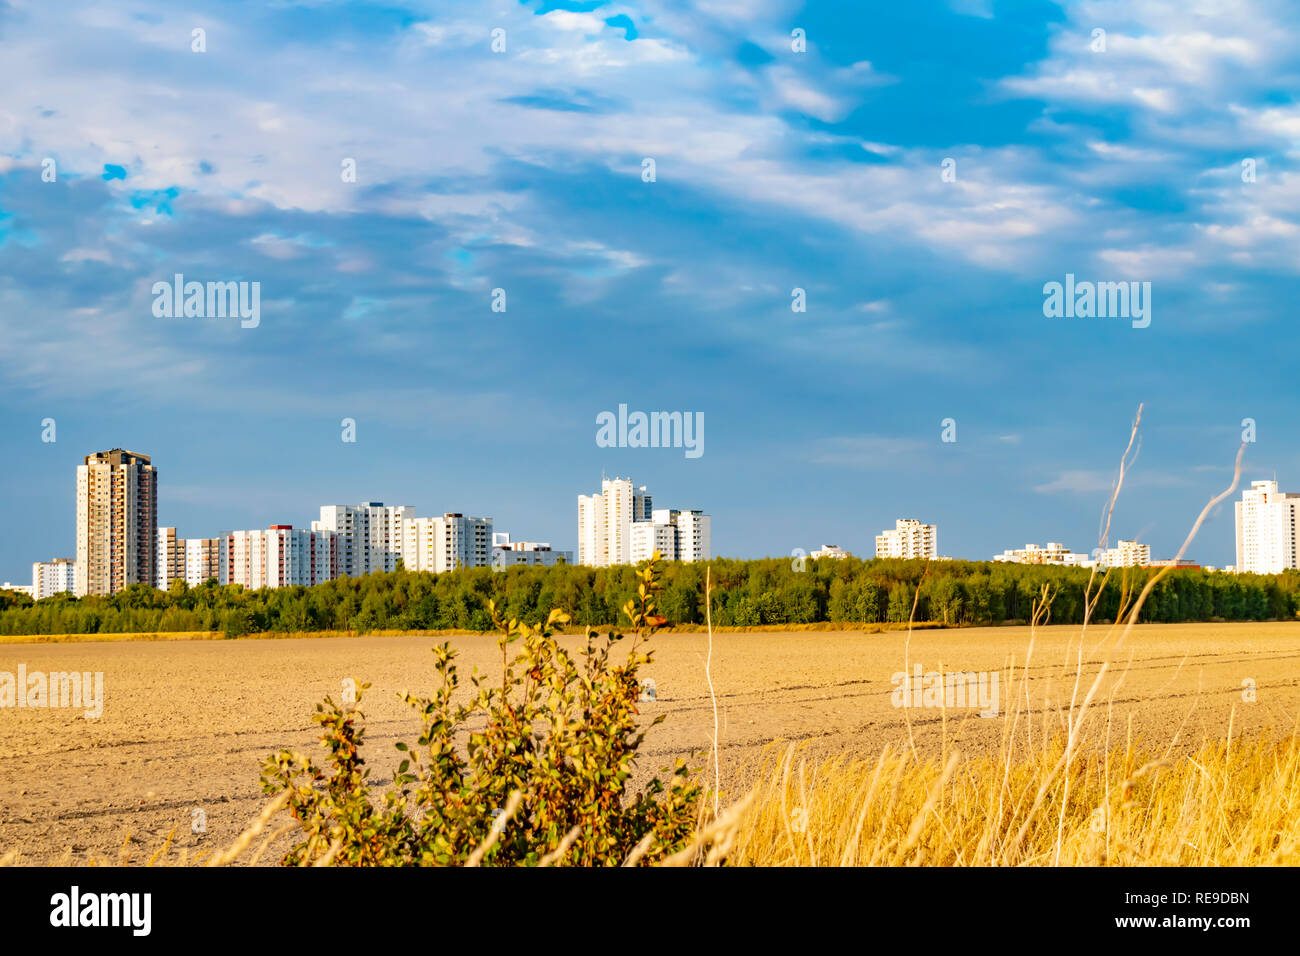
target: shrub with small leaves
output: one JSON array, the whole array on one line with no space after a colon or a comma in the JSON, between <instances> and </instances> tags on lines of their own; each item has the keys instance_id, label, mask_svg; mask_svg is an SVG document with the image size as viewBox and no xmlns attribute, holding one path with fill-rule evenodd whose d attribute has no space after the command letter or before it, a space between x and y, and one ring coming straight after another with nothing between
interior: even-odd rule
<instances>
[{"instance_id":1,"label":"shrub with small leaves","mask_svg":"<svg viewBox=\"0 0 1300 956\"><path fill-rule=\"evenodd\" d=\"M534 625L503 619L492 601L487 608L500 634L501 668L499 683L473 673L469 701L453 702L460 679L449 643L434 649L439 685L431 697L404 697L421 715L423 729L416 746L396 744L403 757L381 802L373 797L361 752L363 733L358 712L326 699L315 713L329 754L328 772L301 755L285 750L265 762L262 788L271 795L289 791L288 806L305 837L284 855L284 864L297 865L326 861L335 865L619 865L631 858L653 864L689 844L700 816L700 788L687 764L679 760L666 783L657 777L633 795L628 787L645 730L638 726L639 669L653 658L643 641L666 621L657 609L659 553L638 570L638 594L623 607L633 636L625 656L612 654L625 635L587 629L585 643L576 655L562 647L553 630L569 621L562 611L552 610L545 622Z\"/></svg>"}]
</instances>

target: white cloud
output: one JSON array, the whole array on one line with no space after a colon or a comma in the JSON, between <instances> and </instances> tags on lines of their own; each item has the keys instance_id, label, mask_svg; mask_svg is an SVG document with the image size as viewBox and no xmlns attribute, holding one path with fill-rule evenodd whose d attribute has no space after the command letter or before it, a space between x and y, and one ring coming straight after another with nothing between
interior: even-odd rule
<instances>
[{"instance_id":1,"label":"white cloud","mask_svg":"<svg viewBox=\"0 0 1300 956\"><path fill-rule=\"evenodd\" d=\"M95 261L111 264L113 260L108 251L104 249L74 248L65 253L60 257L60 261L69 263Z\"/></svg>"},{"instance_id":2,"label":"white cloud","mask_svg":"<svg viewBox=\"0 0 1300 956\"><path fill-rule=\"evenodd\" d=\"M1067 470L1048 482L1034 486L1033 491L1042 494L1066 493L1071 494L1090 494L1098 492L1111 492L1115 475L1106 472L1083 470Z\"/></svg>"}]
</instances>

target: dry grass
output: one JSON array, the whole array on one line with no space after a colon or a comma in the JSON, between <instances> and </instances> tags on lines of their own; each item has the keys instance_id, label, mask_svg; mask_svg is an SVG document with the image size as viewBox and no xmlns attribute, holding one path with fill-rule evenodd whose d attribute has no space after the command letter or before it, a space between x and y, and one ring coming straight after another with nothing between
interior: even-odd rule
<instances>
[{"instance_id":1,"label":"dry grass","mask_svg":"<svg viewBox=\"0 0 1300 956\"><path fill-rule=\"evenodd\" d=\"M1135 747L1130 724L1123 747L1111 747L1111 715L1101 698L1108 668L1130 633L1147 596L1168 569L1154 576L1127 604L1120 618L1091 647L1090 620L1097 596L1111 573L1093 571L1086 594L1085 622L1074 645L1073 691L1065 702L1032 714L1026 680L1037 628L1048 617L1052 596L1045 587L1035 608L1022 671L1010 666L1009 700L1000 754L969 759L948 741L946 718L941 759L922 759L911 736L896 750L885 749L875 761L838 757L820 763L809 774L792 745L768 772L730 838L729 863L757 865L1017 866L1028 865L1295 865L1300 860L1300 740L1293 731L1278 741L1233 742L1231 718L1223 741L1206 740L1195 754L1174 759ZM1135 451L1142 411L1139 407L1107 507L1102 512L1101 546L1106 545L1114 508ZM1178 554L1181 558L1209 513L1235 490L1240 478L1243 444L1230 486L1204 506ZM1167 745L1171 750L1182 732L1178 727Z\"/></svg>"},{"instance_id":2,"label":"dry grass","mask_svg":"<svg viewBox=\"0 0 1300 956\"><path fill-rule=\"evenodd\" d=\"M1059 740L1019 759L966 758L954 749L944 760L918 759L905 749L884 751L875 761L836 757L807 768L793 746L768 758L764 783L713 821L703 822L696 842L663 865L850 866L1300 866L1300 738L1293 734L1277 740L1207 741L1195 755L1174 760L1147 753L1133 743L1074 761L1068 776L1054 774L1064 744ZM283 807L273 801L227 849L191 857L167 843L145 863L150 866L257 864L271 842L296 828L292 824L266 835L270 821ZM0 866L23 863L16 853L0 858ZM122 856L108 865L132 865L125 844ZM1035 794L1045 785L1048 797L1035 805Z\"/></svg>"},{"instance_id":3,"label":"dry grass","mask_svg":"<svg viewBox=\"0 0 1300 956\"><path fill-rule=\"evenodd\" d=\"M1112 714L1104 691L1108 669L1129 636L1147 596L1169 569L1162 570L1131 598L1124 580L1125 613L1094 642L1089 631L1096 598L1112 573L1093 571L1086 594L1085 621L1073 646L1073 689L1067 700L1033 714L1026 679L1038 626L1048 617L1053 594L1045 587L1036 605L1022 670L1011 668L1001 753L970 759L949 742L946 715L941 759L922 759L910 732L897 750L885 749L875 761L837 756L808 771L802 760L794 771L794 746L772 767L727 836L728 862L744 865L930 865L953 866L1097 865L1187 866L1297 865L1300 861L1300 745L1295 729L1279 740L1233 741L1230 716L1224 740L1205 740L1192 756L1169 757L1183 730L1176 727L1163 754L1135 746L1130 722L1123 747L1112 747ZM1112 515L1136 449L1142 410L1140 405L1109 501L1102 514L1101 545L1107 544ZM1232 485L1209 501L1194 523L1177 557L1181 559L1209 513L1237 489L1245 445L1237 454Z\"/></svg>"},{"instance_id":4,"label":"dry grass","mask_svg":"<svg viewBox=\"0 0 1300 956\"><path fill-rule=\"evenodd\" d=\"M1293 734L1280 740L1243 742L1207 741L1194 756L1172 760L1145 753L1131 744L1074 761L1068 776L1054 773L1064 747L1060 740L1019 760L967 759L955 750L942 762L886 750L875 761L833 758L807 771L791 747L782 758L769 761L768 773L749 812L739 821L729 862L739 865L980 866L1029 865L1100 866L1267 866L1300 864L1300 739ZM1036 802L1035 795L1045 786L1047 798Z\"/></svg>"},{"instance_id":5,"label":"dry grass","mask_svg":"<svg viewBox=\"0 0 1300 956\"><path fill-rule=\"evenodd\" d=\"M702 624L673 624L667 630L679 633L707 633L710 629L714 633L791 633L852 631L860 633L873 634L912 630L945 630L963 627L981 627L986 625L952 625L929 621L921 622L861 622L840 621L834 622L794 623L756 625L730 625L726 626ZM1002 622L1008 625L1013 622Z\"/></svg>"},{"instance_id":6,"label":"dry grass","mask_svg":"<svg viewBox=\"0 0 1300 956\"><path fill-rule=\"evenodd\" d=\"M0 644L85 643L108 642L197 641L228 640L226 633L219 631L179 631L175 632L140 632L0 635ZM244 635L234 640L257 639L293 640L324 638L353 638L367 636L401 636L424 637L469 636L491 633L458 629L426 630L390 630L381 629L364 632L344 630L304 631L261 631Z\"/></svg>"},{"instance_id":7,"label":"dry grass","mask_svg":"<svg viewBox=\"0 0 1300 956\"><path fill-rule=\"evenodd\" d=\"M13 644L151 642L228 640L225 632L178 631L174 632L143 632L0 635L0 644ZM910 630L939 630L957 627L934 622L896 623L819 622L807 624L784 624L712 627L714 633L842 632L849 631L871 634ZM495 632L458 629L411 630L377 629L368 631L333 630L292 632L268 631L249 633L234 640L259 639L290 640L300 639L376 637L392 636L405 637L437 637L482 636ZM706 625L671 625L666 631L681 633L706 633ZM580 628L560 628L557 633L579 635L585 632Z\"/></svg>"},{"instance_id":8,"label":"dry grass","mask_svg":"<svg viewBox=\"0 0 1300 956\"><path fill-rule=\"evenodd\" d=\"M123 632L119 633L36 634L0 635L0 644L89 643L137 642L142 641L186 641L219 640L225 636L220 632Z\"/></svg>"}]
</instances>

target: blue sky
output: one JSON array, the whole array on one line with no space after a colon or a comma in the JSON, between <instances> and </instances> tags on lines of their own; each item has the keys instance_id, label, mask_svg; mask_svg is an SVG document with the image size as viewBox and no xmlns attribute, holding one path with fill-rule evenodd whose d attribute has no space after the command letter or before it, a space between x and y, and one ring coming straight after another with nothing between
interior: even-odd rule
<instances>
[{"instance_id":1,"label":"blue sky","mask_svg":"<svg viewBox=\"0 0 1300 956\"><path fill-rule=\"evenodd\" d=\"M86 453L119 445L152 455L160 473L160 521L188 536L312 520L321 504L369 500L493 516L499 530L575 548L576 494L597 490L602 470L649 485L660 505L709 511L715 553L751 557L834 543L870 555L874 535L902 515L937 523L942 553L978 559L1030 541L1090 550L1137 404L1146 402L1141 450L1112 530L1171 556L1204 502L1227 485L1245 417L1258 423L1244 479L1273 477L1300 491L1294 316L1300 266L1300 27L1284 2L810 4L730 0L695 3L114 3L0 1L0 449L9 519L0 542L0 578L27 581L31 561L74 553L74 469ZM198 281L260 281L261 323L153 316L151 285L178 272ZM1152 322L1043 316L1043 285L1069 274L1093 281L1150 281ZM597 448L596 414L618 408L703 412L705 450ZM1190 556L1214 565L1233 561L1232 511L1226 505L1205 527ZM356 419L357 442L341 442L341 419ZM942 419L956 419L957 442L941 442ZM506 289L507 311L491 311L492 289ZM41 442L44 418L57 421L57 442ZM792 289L806 290L807 311L792 312ZM206 30L206 52L192 51L194 28Z\"/></svg>"}]
</instances>

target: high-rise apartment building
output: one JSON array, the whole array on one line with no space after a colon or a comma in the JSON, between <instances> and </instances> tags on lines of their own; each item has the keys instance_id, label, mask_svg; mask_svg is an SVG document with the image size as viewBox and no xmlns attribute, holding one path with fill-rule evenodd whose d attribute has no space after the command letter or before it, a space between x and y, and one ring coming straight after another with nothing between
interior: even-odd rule
<instances>
[{"instance_id":1,"label":"high-rise apartment building","mask_svg":"<svg viewBox=\"0 0 1300 956\"><path fill-rule=\"evenodd\" d=\"M578 556L579 564L590 566L605 566L608 562L608 541L605 523L605 510L603 506L603 499L600 494L578 495Z\"/></svg>"},{"instance_id":2,"label":"high-rise apartment building","mask_svg":"<svg viewBox=\"0 0 1300 956\"><path fill-rule=\"evenodd\" d=\"M1300 494L1280 492L1277 481L1252 481L1250 489L1243 491L1242 499L1235 503L1236 545L1236 572L1243 573L1275 574L1287 569L1297 568L1297 513L1300 509Z\"/></svg>"},{"instance_id":3,"label":"high-rise apartment building","mask_svg":"<svg viewBox=\"0 0 1300 956\"><path fill-rule=\"evenodd\" d=\"M677 560L684 562L703 562L711 559L711 517L698 510L685 510L675 513L674 522L677 528Z\"/></svg>"},{"instance_id":4,"label":"high-rise apartment building","mask_svg":"<svg viewBox=\"0 0 1300 956\"><path fill-rule=\"evenodd\" d=\"M75 573L77 595L114 593L133 583L156 583L157 519L157 473L148 456L117 448L87 456L77 470L76 510L77 526Z\"/></svg>"},{"instance_id":5,"label":"high-rise apartment building","mask_svg":"<svg viewBox=\"0 0 1300 956\"><path fill-rule=\"evenodd\" d=\"M186 559L185 551L186 540L177 536L175 527L165 526L157 529L156 586L163 591L168 590L173 580L185 577Z\"/></svg>"},{"instance_id":6,"label":"high-rise apartment building","mask_svg":"<svg viewBox=\"0 0 1300 956\"><path fill-rule=\"evenodd\" d=\"M633 522L650 520L653 507L653 499L644 486L635 487L630 478L602 479L602 488L599 494L578 496L578 513L579 563L590 566L605 566L631 563L631 526Z\"/></svg>"},{"instance_id":7,"label":"high-rise apartment building","mask_svg":"<svg viewBox=\"0 0 1300 956\"><path fill-rule=\"evenodd\" d=\"M188 586L197 587L211 578L223 583L223 579L222 549L227 542L227 536L189 539L178 537L174 527L160 527L158 531L157 568L156 586L162 590L168 590L175 579L185 580Z\"/></svg>"},{"instance_id":8,"label":"high-rise apartment building","mask_svg":"<svg viewBox=\"0 0 1300 956\"><path fill-rule=\"evenodd\" d=\"M443 539L440 519L433 517L406 518L402 523L402 543L401 554L404 570L437 573L441 570L446 570L445 559L440 559L444 552L440 545Z\"/></svg>"},{"instance_id":9,"label":"high-rise apartment building","mask_svg":"<svg viewBox=\"0 0 1300 956\"><path fill-rule=\"evenodd\" d=\"M37 601L61 592L75 592L75 562L69 558L56 558L49 562L34 562L32 568L32 597Z\"/></svg>"},{"instance_id":10,"label":"high-rise apartment building","mask_svg":"<svg viewBox=\"0 0 1300 956\"><path fill-rule=\"evenodd\" d=\"M914 519L897 519L894 530L886 530L876 537L876 558L937 559L937 526L924 524Z\"/></svg>"},{"instance_id":11,"label":"high-rise apartment building","mask_svg":"<svg viewBox=\"0 0 1300 956\"><path fill-rule=\"evenodd\" d=\"M223 538L192 538L184 539L183 568L183 575L189 587L197 587L214 578L220 583L221 575L221 559Z\"/></svg>"},{"instance_id":12,"label":"high-rise apartment building","mask_svg":"<svg viewBox=\"0 0 1300 956\"><path fill-rule=\"evenodd\" d=\"M238 584L248 589L300 586L309 587L338 577L339 536L330 531L295 529L290 525L274 525L269 528L228 532L220 541L220 560L223 566L224 577L219 578L222 583Z\"/></svg>"},{"instance_id":13,"label":"high-rise apartment building","mask_svg":"<svg viewBox=\"0 0 1300 956\"><path fill-rule=\"evenodd\" d=\"M664 508L653 512L652 520L644 520L633 522L630 530L630 560L632 564L638 564L650 559L654 552L658 551L664 560L673 561L677 560L678 550L678 529L676 523L666 514Z\"/></svg>"},{"instance_id":14,"label":"high-rise apartment building","mask_svg":"<svg viewBox=\"0 0 1300 956\"><path fill-rule=\"evenodd\" d=\"M415 517L414 509L408 506L386 506L381 502L365 502L358 506L321 506L320 519L312 524L312 530L333 532L339 536L339 574L357 577L377 571L393 571L402 555L403 522Z\"/></svg>"},{"instance_id":15,"label":"high-rise apartment building","mask_svg":"<svg viewBox=\"0 0 1300 956\"><path fill-rule=\"evenodd\" d=\"M637 564L648 560L656 550L664 561L708 561L711 556L711 517L698 510L652 509L650 520L639 520L632 523L630 530L630 563Z\"/></svg>"},{"instance_id":16,"label":"high-rise apartment building","mask_svg":"<svg viewBox=\"0 0 1300 956\"><path fill-rule=\"evenodd\" d=\"M446 513L442 516L422 518L410 517L401 520L400 554L405 570L438 573L464 567L486 567L492 558L493 523L491 518L468 517L460 513Z\"/></svg>"}]
</instances>

